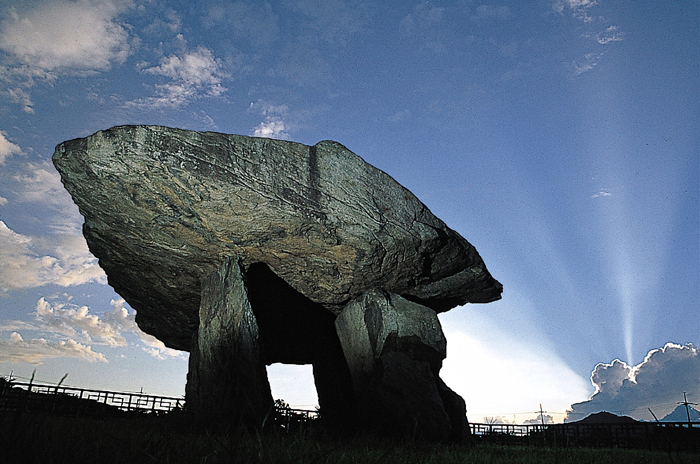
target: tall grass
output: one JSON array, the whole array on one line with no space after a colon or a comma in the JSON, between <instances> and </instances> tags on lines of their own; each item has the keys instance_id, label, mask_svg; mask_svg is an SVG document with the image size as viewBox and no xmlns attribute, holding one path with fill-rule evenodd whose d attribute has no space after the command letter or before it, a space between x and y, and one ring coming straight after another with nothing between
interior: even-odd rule
<instances>
[{"instance_id":1,"label":"tall grass","mask_svg":"<svg viewBox=\"0 0 700 464\"><path fill-rule=\"evenodd\" d=\"M671 454L641 450L551 448L539 447L485 445L464 446L382 440L366 437L347 439L333 438L312 429L289 435L277 432L261 434L228 432L224 430L206 431L192 427L185 418L145 416L118 419L102 419L24 414L18 423L12 424L11 414L0 412L0 461L7 463L89 463L93 464L126 463L323 463L440 464L465 463L566 464L570 463L663 464L691 464L700 463L699 457L688 454Z\"/></svg>"}]
</instances>

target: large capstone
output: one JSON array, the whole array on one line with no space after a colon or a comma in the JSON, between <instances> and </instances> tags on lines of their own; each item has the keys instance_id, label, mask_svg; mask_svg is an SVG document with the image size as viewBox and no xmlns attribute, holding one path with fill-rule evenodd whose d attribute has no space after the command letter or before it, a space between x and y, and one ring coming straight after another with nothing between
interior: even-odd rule
<instances>
[{"instance_id":1,"label":"large capstone","mask_svg":"<svg viewBox=\"0 0 700 464\"><path fill-rule=\"evenodd\" d=\"M219 356L219 342L236 347L240 336L253 337L257 326L257 347L242 372L260 372L260 367L277 362L312 365L323 416L341 420L358 409L353 399L358 386L346 359L347 352L335 331L335 319L349 303L375 288L438 313L466 303L484 303L499 299L503 286L491 276L475 248L433 214L407 189L336 142L324 141L312 146L277 140L148 126L121 126L58 145L52 160L85 220L83 231L91 251L107 274L110 285L137 311L138 326L176 350L195 351L191 379L203 378L200 359ZM215 280L234 259L247 293L231 293L225 287L238 279ZM240 308L203 302L212 295L241 295ZM231 322L243 317L249 324L228 335ZM259 374L231 376L257 386ZM218 316L217 329L208 329L212 315L222 311L232 314ZM410 369L405 361L396 361L399 370ZM387 365L388 354L379 357ZM221 365L234 367L227 359Z\"/></svg>"},{"instance_id":2,"label":"large capstone","mask_svg":"<svg viewBox=\"0 0 700 464\"><path fill-rule=\"evenodd\" d=\"M138 312L137 322L141 328L174 349L189 350L192 334L197 330L201 282L229 256L240 257L244 267L264 262L272 272L307 298L337 315L346 303L371 288L383 288L441 312L469 302L488 302L499 298L503 287L490 275L475 248L431 213L416 197L383 172L370 165L338 143L326 141L310 146L286 141L148 126L121 126L57 145L53 161L85 220L84 236L115 290Z\"/></svg>"}]
</instances>

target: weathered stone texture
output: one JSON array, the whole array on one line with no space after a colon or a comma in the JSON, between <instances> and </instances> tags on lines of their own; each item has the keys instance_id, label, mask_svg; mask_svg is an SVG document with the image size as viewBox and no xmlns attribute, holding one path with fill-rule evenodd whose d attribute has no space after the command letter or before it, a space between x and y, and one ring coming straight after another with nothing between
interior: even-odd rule
<instances>
[{"instance_id":1,"label":"weathered stone texture","mask_svg":"<svg viewBox=\"0 0 700 464\"><path fill-rule=\"evenodd\" d=\"M439 377L439 371L446 354L446 342L436 313L431 309L382 290L371 290L349 303L336 319L336 327L352 378L360 414L359 421L377 432L431 439L463 441L468 432L464 401L446 386Z\"/></svg>"},{"instance_id":2,"label":"weathered stone texture","mask_svg":"<svg viewBox=\"0 0 700 464\"><path fill-rule=\"evenodd\" d=\"M57 145L53 161L85 220L83 231L90 249L106 272L109 283L137 311L137 325L170 347L191 352L187 391L188 407L201 417L258 427L272 402L265 366L276 362L312 365L323 419L336 430L354 431L356 427L405 436L462 441L468 434L464 401L439 378L446 343L436 313L467 303L484 303L499 299L503 286L491 276L475 248L433 214L410 191L336 142L324 141L312 146L277 140L148 126L121 126Z\"/></svg>"},{"instance_id":3,"label":"weathered stone texture","mask_svg":"<svg viewBox=\"0 0 700 464\"><path fill-rule=\"evenodd\" d=\"M108 275L109 283L136 310L139 327L176 349L189 350L191 337L197 329L201 282L229 256L239 256L244 268L264 262L275 275L312 301L337 315L347 302L371 288L383 288L441 312L467 302L487 302L500 298L501 285L490 275L474 247L433 215L416 197L383 172L371 166L338 143L325 141L312 146L278 140L189 131L151 126L121 126L57 145L53 161L85 220L84 233L90 249Z\"/></svg>"},{"instance_id":4,"label":"weathered stone texture","mask_svg":"<svg viewBox=\"0 0 700 464\"><path fill-rule=\"evenodd\" d=\"M248 299L247 288L238 258L227 258L221 267L203 282L200 307L200 324L191 348L186 396L188 409L207 422L225 422L237 425L261 426L266 414L271 410L273 403L265 366L260 354L260 335L257 322Z\"/></svg>"}]
</instances>

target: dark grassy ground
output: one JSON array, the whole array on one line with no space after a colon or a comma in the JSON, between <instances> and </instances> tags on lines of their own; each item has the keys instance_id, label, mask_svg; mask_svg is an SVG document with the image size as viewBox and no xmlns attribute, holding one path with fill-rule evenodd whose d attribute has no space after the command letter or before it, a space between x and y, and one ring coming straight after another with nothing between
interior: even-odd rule
<instances>
[{"instance_id":1,"label":"dark grassy ground","mask_svg":"<svg viewBox=\"0 0 700 464\"><path fill-rule=\"evenodd\" d=\"M612 449L560 448L474 444L469 446L381 440L365 437L350 439L332 438L312 428L290 435L279 432L260 434L203 431L194 427L184 418L142 416L112 419L102 419L28 414L0 413L0 462L7 463L218 463L375 463L388 464L433 463L437 464L466 463L566 464L573 463L658 464L700 464L700 456L686 453L666 453L658 451Z\"/></svg>"}]
</instances>

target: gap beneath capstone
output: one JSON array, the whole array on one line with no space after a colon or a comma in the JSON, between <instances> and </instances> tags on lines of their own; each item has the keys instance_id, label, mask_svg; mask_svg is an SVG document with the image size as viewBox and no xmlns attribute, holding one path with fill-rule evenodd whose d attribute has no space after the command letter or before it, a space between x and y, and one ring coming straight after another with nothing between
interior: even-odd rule
<instances>
[{"instance_id":1,"label":"gap beneath capstone","mask_svg":"<svg viewBox=\"0 0 700 464\"><path fill-rule=\"evenodd\" d=\"M267 367L267 372L273 399L277 400L279 399L290 405L294 409L315 410L318 405L318 396L314 382L313 369L311 365L293 365L276 363Z\"/></svg>"},{"instance_id":2,"label":"gap beneath capstone","mask_svg":"<svg viewBox=\"0 0 700 464\"><path fill-rule=\"evenodd\" d=\"M335 327L336 316L320 304L314 302L296 290L276 274L264 263L253 263L244 271L249 301L259 329L259 343L261 360L267 366L277 363L312 366L313 378L321 413L331 428L352 430L357 405L348 366Z\"/></svg>"}]
</instances>

